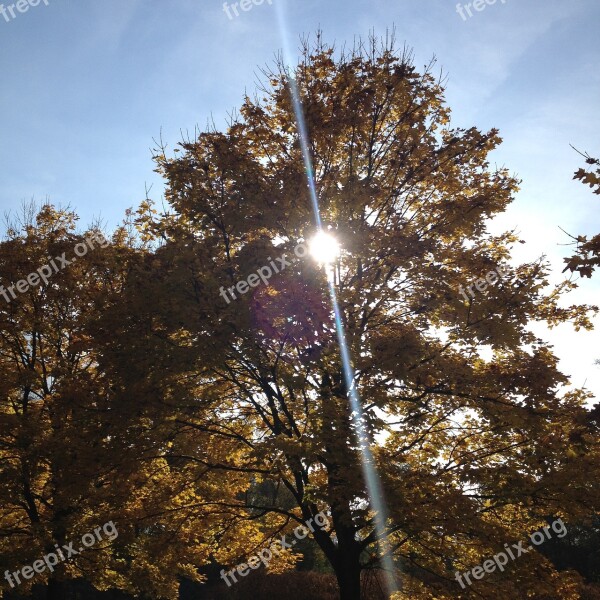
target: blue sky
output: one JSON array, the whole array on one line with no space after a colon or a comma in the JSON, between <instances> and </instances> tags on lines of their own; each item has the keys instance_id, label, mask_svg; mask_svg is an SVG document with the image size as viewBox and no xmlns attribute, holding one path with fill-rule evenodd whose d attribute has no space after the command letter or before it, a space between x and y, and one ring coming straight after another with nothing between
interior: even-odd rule
<instances>
[{"instance_id":1,"label":"blue sky","mask_svg":"<svg viewBox=\"0 0 600 600\"><path fill-rule=\"evenodd\" d=\"M151 197L161 199L161 181L153 171L150 149L160 134L171 148L181 139L180 131L191 131L213 117L217 127L224 127L227 113L240 104L244 91L253 92L258 67L268 64L283 45L275 3L285 7L289 38L294 48L299 35L322 29L327 40L348 41L373 29L379 35L395 24L398 41L414 48L417 67L437 56L439 66L448 75L447 100L453 111L453 124L460 127L499 128L504 142L491 158L524 179L521 190L509 211L499 219L496 228L518 228L527 243L518 248L514 259L527 260L546 253L559 274L568 239L558 226L572 233L600 233L600 199L571 177L582 161L569 144L600 157L600 37L600 2L593 0L501 0L463 21L453 0L271 0L229 20L220 0L51 0L7 21L0 16L0 163L1 167L0 210L17 209L22 201L33 198L75 207L84 224L101 215L109 230L119 223L127 207L134 207L143 199L145 184L154 185ZM600 392L600 368L592 365L600 355L597 332L573 334L568 327L549 333L565 371L574 375L574 382ZM595 280L585 280L571 300L600 304L600 273Z\"/></svg>"}]
</instances>

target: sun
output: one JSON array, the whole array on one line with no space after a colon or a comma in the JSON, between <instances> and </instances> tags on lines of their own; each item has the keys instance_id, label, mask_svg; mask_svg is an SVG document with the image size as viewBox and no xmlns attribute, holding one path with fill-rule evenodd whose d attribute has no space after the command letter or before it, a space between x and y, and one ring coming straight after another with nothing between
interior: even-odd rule
<instances>
[{"instance_id":1,"label":"sun","mask_svg":"<svg viewBox=\"0 0 600 600\"><path fill-rule=\"evenodd\" d=\"M321 230L309 240L309 251L312 257L321 265L331 265L338 257L340 253L340 246L334 236L322 230Z\"/></svg>"}]
</instances>

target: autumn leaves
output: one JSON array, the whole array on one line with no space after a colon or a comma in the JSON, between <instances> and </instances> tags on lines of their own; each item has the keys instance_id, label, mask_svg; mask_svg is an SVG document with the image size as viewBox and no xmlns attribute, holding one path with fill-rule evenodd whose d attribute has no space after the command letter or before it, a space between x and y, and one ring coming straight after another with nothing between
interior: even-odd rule
<instances>
[{"instance_id":1,"label":"autumn leaves","mask_svg":"<svg viewBox=\"0 0 600 600\"><path fill-rule=\"evenodd\" d=\"M229 580L228 575L237 584L237 580L234 572L243 577L247 576L251 570L258 569L261 563L267 568L274 556L278 556L287 550L291 550L298 540L306 539L310 532L316 531L312 521L321 529L329 527L330 522L323 511L306 521L306 526L302 525L295 528L293 532L296 539L288 543L284 534L280 539L272 543L269 548L264 548L255 556L250 557L247 564L243 563L228 572L222 569L220 575L229 588L232 585Z\"/></svg>"},{"instance_id":2,"label":"autumn leaves","mask_svg":"<svg viewBox=\"0 0 600 600\"><path fill-rule=\"evenodd\" d=\"M279 273L292 264L287 259L287 254L283 254L282 256L275 259L279 264L278 266L269 256L268 258L270 266L262 266L257 272L250 275L244 280L238 281L235 285L230 287L226 290L222 285L220 288L220 294L226 301L228 305L231 301L226 293L228 292L234 300L237 299L234 293L236 290L240 295L247 293L250 289L258 286L261 280L265 286L272 276ZM308 250L305 244L301 243L295 247L294 252L295 256L299 258L306 256Z\"/></svg>"},{"instance_id":3,"label":"autumn leaves","mask_svg":"<svg viewBox=\"0 0 600 600\"><path fill-rule=\"evenodd\" d=\"M508 563L509 557L514 560L527 553L533 549L533 546L523 547L523 542L512 543L510 547L508 543L504 544L505 551L498 552L492 559L485 560L482 566L477 566L470 570L461 574L457 571L455 574L456 579L464 590L466 587L463 582L463 576L468 585L472 585L470 578L471 575L478 580L483 578L486 573L493 573L497 568L502 572ZM547 525L539 531L536 531L530 535L530 540L534 546L538 546L546 540L551 538L550 529L552 529L558 538L563 538L567 533L567 529L563 521L560 518L552 522L551 526Z\"/></svg>"},{"instance_id":4,"label":"autumn leaves","mask_svg":"<svg viewBox=\"0 0 600 600\"><path fill-rule=\"evenodd\" d=\"M63 561L68 561L71 557L76 556L91 546L95 545L96 541L100 542L102 539L101 531L112 543L118 536L118 532L114 523L110 521L101 526L94 529L94 535L90 533L84 534L81 539L81 545L77 550L73 546L75 542L71 542L60 547L57 543L54 547L55 552L49 552L44 555L43 559L35 560L32 567L27 565L18 570L11 573L9 570L5 570L4 577L12 588L22 583L21 576L26 580L32 579L37 574L43 573L46 569L50 572L54 572L56 566Z\"/></svg>"},{"instance_id":5,"label":"autumn leaves","mask_svg":"<svg viewBox=\"0 0 600 600\"><path fill-rule=\"evenodd\" d=\"M75 245L74 250L76 257L68 260L64 251L61 255L50 259L49 263L39 267L36 271L32 272L24 279L17 281L17 283L6 288L0 284L0 293L8 303L17 297L14 290L16 288L17 292L24 293L31 287L35 287L42 282L47 285L51 276L75 262L77 257L82 257L86 255L89 249L95 249L94 242L99 243L104 249L109 243L100 231L94 233L85 239L85 243L81 242Z\"/></svg>"}]
</instances>

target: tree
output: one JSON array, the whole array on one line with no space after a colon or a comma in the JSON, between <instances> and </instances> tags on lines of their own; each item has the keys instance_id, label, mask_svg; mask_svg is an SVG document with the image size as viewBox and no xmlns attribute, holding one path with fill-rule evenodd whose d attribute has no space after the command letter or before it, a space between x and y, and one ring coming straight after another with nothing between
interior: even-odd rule
<instances>
[{"instance_id":1,"label":"tree","mask_svg":"<svg viewBox=\"0 0 600 600\"><path fill-rule=\"evenodd\" d=\"M526 327L533 322L591 328L587 307L558 304L573 285L566 281L548 290L548 267L542 260L512 268L508 262L515 234L491 235L487 221L507 208L518 183L505 169L491 169L487 156L501 142L497 132L451 127L442 84L428 68L418 74L409 53L375 40L338 53L317 37L316 43L304 42L301 61L291 76L281 61L263 72L266 80L255 99L247 98L225 133L213 128L181 143L181 152L169 158L163 145L156 152L157 168L166 178L169 210L159 214L148 201L139 210L138 227L142 237L160 244L144 274L125 292L139 311L133 319L113 320L116 340L127 334L140 348L154 348L160 377L187 385L158 392L157 400L173 427L173 444L164 452L199 472L224 473L241 489L266 480L293 497L295 507L285 507L279 492L268 498L218 489L213 503L229 516L215 558L223 562L254 553L278 533L329 508L332 528L311 533L336 573L342 600L360 599L360 570L377 567L381 556L349 408L325 271L309 259L294 259L294 247L314 234L310 197L290 91L290 77L294 77L305 116L322 219L344 248L336 268L336 287L375 461L391 514L385 537L400 570L403 598L522 597L545 593L557 598L577 598L578 578L570 572L560 573L537 551L463 590L454 574L471 568L543 524L547 515L581 518L598 510L597 428L585 419L586 392L569 389L551 348ZM291 264L268 281L226 300L221 291L244 280L285 253ZM129 385L147 374L131 372Z\"/></svg>"},{"instance_id":2,"label":"tree","mask_svg":"<svg viewBox=\"0 0 600 600\"><path fill-rule=\"evenodd\" d=\"M81 236L74 233L77 218L74 213L45 205L35 215L35 205L24 207L23 219L8 227L8 237L0 246L0 273L3 297L0 301L0 368L2 384L0 407L1 509L0 518L3 583L7 589L18 585L21 592L43 579L48 581L48 599L61 598L59 582L67 572L88 569L94 564L99 573L106 567L107 551L99 550L69 564L59 564L53 573L46 569L45 577L34 580L4 578L4 569L17 570L70 541L69 534L78 530L78 536L110 520L110 512L102 511L105 520L99 523L89 518L90 498L94 496L94 483L101 479L107 424L102 417L105 396L103 381L95 368L94 353L85 332L85 324L93 315L93 296L103 288L101 253L106 242L97 229L91 229ZM73 258L75 246L83 256Z\"/></svg>"},{"instance_id":3,"label":"tree","mask_svg":"<svg viewBox=\"0 0 600 600\"><path fill-rule=\"evenodd\" d=\"M130 270L147 259L147 252L134 246L126 228L117 229L110 244L95 227L82 234L75 233L77 215L46 204L37 212L29 206L22 221L9 228L8 238L0 244L0 279L5 297L0 299L0 553L3 590L25 594L33 584L47 583L47 600L63 600L70 580L84 578L100 590L114 587L149 598L177 598L180 576L201 581L196 565L209 561L211 516L202 510L204 485L191 482L185 467L168 463L159 453L171 443L162 425L149 418L148 386L137 380L137 387L123 391L124 380L103 351L105 340L113 335L107 318L114 304L120 305ZM52 572L48 569L31 579L9 575L72 542L76 551L82 536L112 520L119 537L99 540L93 547L57 563ZM8 283L23 280L36 271L47 276L25 289L21 284L10 290ZM122 344L112 344L113 354L123 356ZM126 356L135 356L134 342L124 349ZM198 505L191 515L188 505Z\"/></svg>"},{"instance_id":4,"label":"tree","mask_svg":"<svg viewBox=\"0 0 600 600\"><path fill-rule=\"evenodd\" d=\"M579 272L580 276L590 278L597 265L600 265L600 233L588 240L586 236L578 236L576 240L578 247L575 255L564 259L567 265L563 271ZM579 180L583 183L594 189L594 194L600 194L600 160L585 154L584 156L586 164L592 167L596 167L595 171L592 169L587 169L581 168L576 171L573 178Z\"/></svg>"}]
</instances>

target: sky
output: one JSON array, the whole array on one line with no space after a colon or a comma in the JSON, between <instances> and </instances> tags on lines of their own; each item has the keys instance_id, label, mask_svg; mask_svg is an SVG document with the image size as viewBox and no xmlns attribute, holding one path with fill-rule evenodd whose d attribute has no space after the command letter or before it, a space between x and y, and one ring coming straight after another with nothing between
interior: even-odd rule
<instances>
[{"instance_id":1,"label":"sky","mask_svg":"<svg viewBox=\"0 0 600 600\"><path fill-rule=\"evenodd\" d=\"M300 38L321 29L326 41L351 44L357 36L381 35L395 26L397 41L413 49L419 69L436 56L436 66L447 78L446 95L455 127L499 128L503 143L491 156L492 164L506 167L523 181L510 209L492 225L494 231L516 228L525 242L515 247L514 264L546 255L553 268L553 281L560 281L563 258L573 252L566 233L590 235L600 232L600 198L571 177L584 161L569 145L600 157L600 35L600 2L596 0L499 0L477 12L472 3L440 0L268 0L245 11L229 9L230 19L220 0L45 0L21 13L7 0L0 9L0 213L18 209L22 202L32 199L72 207L81 217L82 228L100 216L109 231L121 222L127 208L136 208L151 185L150 198L160 201L164 185L154 170L151 150L160 137L172 150L185 134L211 121L224 130L228 114L240 105L245 92L253 93L260 68L271 63L286 42L294 51ZM567 325L539 333L551 342L573 384L600 394L599 332L575 332ZM579 287L568 299L568 303L600 304L600 275L578 282ZM280 27L277 3L284 16L285 28Z\"/></svg>"}]
</instances>

